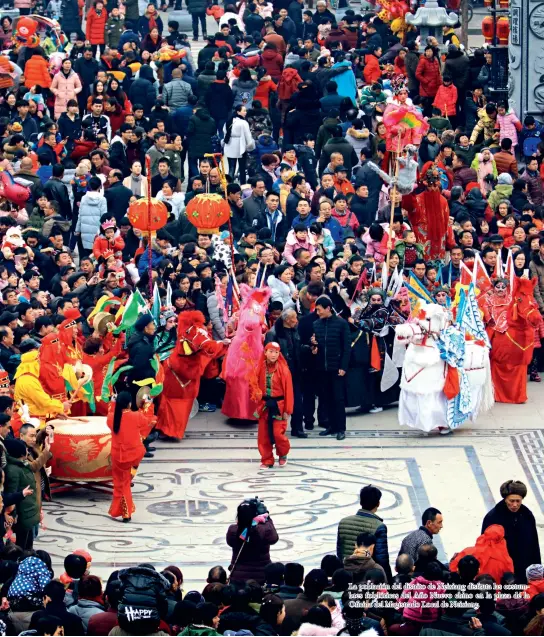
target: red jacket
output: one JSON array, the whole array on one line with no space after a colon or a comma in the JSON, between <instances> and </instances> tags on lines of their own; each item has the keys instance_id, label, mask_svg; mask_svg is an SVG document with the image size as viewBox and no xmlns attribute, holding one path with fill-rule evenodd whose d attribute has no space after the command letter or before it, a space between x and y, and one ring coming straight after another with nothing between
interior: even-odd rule
<instances>
[{"instance_id":1,"label":"red jacket","mask_svg":"<svg viewBox=\"0 0 544 637\"><path fill-rule=\"evenodd\" d=\"M86 38L92 45L105 44L105 29L108 16L107 11L103 8L99 16L93 6L87 14L86 33Z\"/></svg>"},{"instance_id":2,"label":"red jacket","mask_svg":"<svg viewBox=\"0 0 544 637\"><path fill-rule=\"evenodd\" d=\"M123 410L121 418L120 428L118 433L113 433L115 405L115 402L111 402L107 418L107 425L112 430L111 451L112 460L122 463L132 462L138 465L145 453L145 449L142 440L149 428L149 419L145 416L141 410L135 411L128 409Z\"/></svg>"},{"instance_id":3,"label":"red jacket","mask_svg":"<svg viewBox=\"0 0 544 637\"><path fill-rule=\"evenodd\" d=\"M120 235L114 237L114 241L112 243L102 235L100 235L95 238L93 245L93 254L97 260L106 250L112 250L115 252L121 251L125 248L125 243L123 239Z\"/></svg>"},{"instance_id":4,"label":"red jacket","mask_svg":"<svg viewBox=\"0 0 544 637\"><path fill-rule=\"evenodd\" d=\"M378 58L373 54L369 54L365 56L365 65L363 73L366 84L371 85L376 82L381 78L381 70L379 64Z\"/></svg>"},{"instance_id":5,"label":"red jacket","mask_svg":"<svg viewBox=\"0 0 544 637\"><path fill-rule=\"evenodd\" d=\"M456 86L452 84L450 86L440 85L433 102L433 106L441 110L443 116L456 116L456 108L458 97L458 92Z\"/></svg>"},{"instance_id":6,"label":"red jacket","mask_svg":"<svg viewBox=\"0 0 544 637\"><path fill-rule=\"evenodd\" d=\"M435 58L428 59L426 56L422 56L418 64L416 71L416 78L420 83L420 96L425 97L432 97L434 98L442 82L439 63L437 59Z\"/></svg>"},{"instance_id":7,"label":"red jacket","mask_svg":"<svg viewBox=\"0 0 544 637\"><path fill-rule=\"evenodd\" d=\"M32 86L37 85L43 88L48 88L51 86L52 80L48 67L48 63L41 55L32 55L25 65L24 69L25 85L27 88L31 88Z\"/></svg>"},{"instance_id":8,"label":"red jacket","mask_svg":"<svg viewBox=\"0 0 544 637\"><path fill-rule=\"evenodd\" d=\"M283 68L283 57L276 51L269 49L263 51L261 55L261 63L262 67L266 69L268 75L269 75L275 80L279 80L282 74Z\"/></svg>"}]
</instances>

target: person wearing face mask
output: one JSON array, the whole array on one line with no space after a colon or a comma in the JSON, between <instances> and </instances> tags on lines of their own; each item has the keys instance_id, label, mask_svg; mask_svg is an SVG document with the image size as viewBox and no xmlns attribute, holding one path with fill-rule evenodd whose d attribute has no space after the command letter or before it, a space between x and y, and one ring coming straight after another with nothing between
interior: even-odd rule
<instances>
[{"instance_id":1,"label":"person wearing face mask","mask_svg":"<svg viewBox=\"0 0 544 637\"><path fill-rule=\"evenodd\" d=\"M485 516L482 525L482 534L490 525L497 524L504 528L508 552L514 563L514 572L518 583L526 582L526 570L531 564L541 564L541 556L535 518L531 510L522 503L527 495L527 487L523 482L515 480L508 480L501 485L500 489L501 501L494 506Z\"/></svg>"}]
</instances>

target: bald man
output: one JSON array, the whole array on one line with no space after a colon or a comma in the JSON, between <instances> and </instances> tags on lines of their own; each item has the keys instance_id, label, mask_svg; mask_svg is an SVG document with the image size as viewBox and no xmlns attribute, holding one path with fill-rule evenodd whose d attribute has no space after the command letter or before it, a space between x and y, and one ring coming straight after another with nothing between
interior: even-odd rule
<instances>
[{"instance_id":1,"label":"bald man","mask_svg":"<svg viewBox=\"0 0 544 637\"><path fill-rule=\"evenodd\" d=\"M30 188L31 194L25 205L25 207L29 215L31 214L34 206L42 193L42 186L40 178L36 174L33 168L33 163L31 157L22 157L20 164L20 169L14 176L29 183L22 184L27 186Z\"/></svg>"}]
</instances>

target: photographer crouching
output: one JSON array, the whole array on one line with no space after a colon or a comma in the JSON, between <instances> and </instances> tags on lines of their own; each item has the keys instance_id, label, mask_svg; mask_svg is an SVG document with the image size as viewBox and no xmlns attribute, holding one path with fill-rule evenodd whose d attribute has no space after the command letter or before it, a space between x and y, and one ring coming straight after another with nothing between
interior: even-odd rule
<instances>
[{"instance_id":1,"label":"photographer crouching","mask_svg":"<svg viewBox=\"0 0 544 637\"><path fill-rule=\"evenodd\" d=\"M279 540L277 532L266 507L260 499L257 497L245 500L237 508L237 522L229 526L226 537L227 544L233 549L231 564L229 568L230 572L230 582L243 584L246 580L251 579L256 580L262 586L265 582L265 567L271 563L270 554L270 547Z\"/></svg>"}]
</instances>

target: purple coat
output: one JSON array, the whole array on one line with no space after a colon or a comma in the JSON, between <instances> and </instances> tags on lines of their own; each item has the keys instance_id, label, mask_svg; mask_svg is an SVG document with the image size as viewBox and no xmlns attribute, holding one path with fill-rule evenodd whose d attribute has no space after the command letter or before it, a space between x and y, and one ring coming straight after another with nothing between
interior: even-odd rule
<instances>
[{"instance_id":1,"label":"purple coat","mask_svg":"<svg viewBox=\"0 0 544 637\"><path fill-rule=\"evenodd\" d=\"M265 576L264 571L266 566L271 563L270 554L270 546L276 543L279 537L272 521L269 517L265 524L258 524L253 529L250 541L246 543L240 555L235 567L231 572L230 578L231 582L244 582L249 579L254 579L261 585L265 583ZM226 537L227 543L233 550L231 565L235 562L243 543L239 537L237 524L231 524L228 529Z\"/></svg>"}]
</instances>

